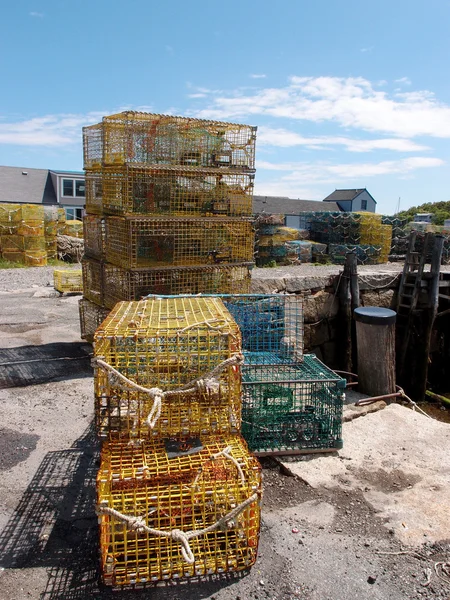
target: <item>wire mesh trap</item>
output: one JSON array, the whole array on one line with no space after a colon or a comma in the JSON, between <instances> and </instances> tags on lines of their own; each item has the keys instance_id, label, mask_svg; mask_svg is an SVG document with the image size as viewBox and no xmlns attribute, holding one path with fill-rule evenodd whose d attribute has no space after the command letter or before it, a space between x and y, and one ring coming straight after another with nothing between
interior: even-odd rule
<instances>
[{"instance_id":1,"label":"wire mesh trap","mask_svg":"<svg viewBox=\"0 0 450 600\"><path fill-rule=\"evenodd\" d=\"M94 379L97 427L101 437L122 438L185 434L203 434L239 431L241 407L241 339L238 327L220 300L216 298L173 298L118 303L95 333L94 353L96 358Z\"/></svg>"},{"instance_id":2,"label":"wire mesh trap","mask_svg":"<svg viewBox=\"0 0 450 600\"><path fill-rule=\"evenodd\" d=\"M341 437L343 401L346 382L322 363L313 355L305 355L302 363L271 365L246 365L242 366L243 389L242 434L248 443L251 450L261 455L277 453L288 453L309 449L337 449L343 447Z\"/></svg>"},{"instance_id":3,"label":"wire mesh trap","mask_svg":"<svg viewBox=\"0 0 450 600\"><path fill-rule=\"evenodd\" d=\"M53 271L54 277L54 288L61 293L80 293L83 291L82 278L82 269L56 269Z\"/></svg>"},{"instance_id":4,"label":"wire mesh trap","mask_svg":"<svg viewBox=\"0 0 450 600\"><path fill-rule=\"evenodd\" d=\"M81 338L89 342L93 342L95 332L100 325L109 313L109 310L101 307L85 298L79 299L79 310L80 324Z\"/></svg>"},{"instance_id":5,"label":"wire mesh trap","mask_svg":"<svg viewBox=\"0 0 450 600\"><path fill-rule=\"evenodd\" d=\"M236 168L243 170L254 170L256 127L240 124L130 111L126 111L115 115L105 116L101 123L83 128L84 167L90 169L103 166L126 165L132 164L142 166L151 164L196 167Z\"/></svg>"},{"instance_id":6,"label":"wire mesh trap","mask_svg":"<svg viewBox=\"0 0 450 600\"><path fill-rule=\"evenodd\" d=\"M212 265L193 267L180 267L160 269L126 269L105 262L104 267L104 285L101 290L104 294L104 305L112 309L117 302L125 300L138 300L150 294L164 294L164 295L209 293L214 294L249 293L251 284L251 271L252 263L244 263L232 265ZM87 292L85 283L85 296L92 292ZM94 295L98 296L96 287ZM93 296L88 298L94 300Z\"/></svg>"},{"instance_id":7,"label":"wire mesh trap","mask_svg":"<svg viewBox=\"0 0 450 600\"><path fill-rule=\"evenodd\" d=\"M261 469L256 459L249 455L245 442L238 435L200 439L185 438L167 439L137 446L109 444L103 446L101 464L97 480L102 576L106 585L143 587L158 581L237 571L249 568L256 561L260 522Z\"/></svg>"},{"instance_id":8,"label":"wire mesh trap","mask_svg":"<svg viewBox=\"0 0 450 600\"><path fill-rule=\"evenodd\" d=\"M211 218L196 219L133 217L107 217L106 222L106 261L124 268L131 268L222 264L249 262L253 261L253 232L251 223L237 219L233 220L226 220Z\"/></svg>"},{"instance_id":9,"label":"wire mesh trap","mask_svg":"<svg viewBox=\"0 0 450 600\"><path fill-rule=\"evenodd\" d=\"M81 262L82 267L83 293L84 297L96 304L103 307L104 289L104 262L86 257L84 257Z\"/></svg>"},{"instance_id":10,"label":"wire mesh trap","mask_svg":"<svg viewBox=\"0 0 450 600\"><path fill-rule=\"evenodd\" d=\"M84 252L86 256L92 258L99 260L103 260L105 257L105 221L100 215L88 214L83 217Z\"/></svg>"},{"instance_id":11,"label":"wire mesh trap","mask_svg":"<svg viewBox=\"0 0 450 600\"><path fill-rule=\"evenodd\" d=\"M95 209L100 199L104 213L115 215L136 215L159 216L163 215L180 216L251 216L254 174L237 173L232 169L195 169L187 167L165 168L150 165L145 168L128 167L116 168L105 168L100 172L86 172L86 178L89 188L87 207L89 213L91 205ZM101 176L101 189L98 183Z\"/></svg>"}]
</instances>

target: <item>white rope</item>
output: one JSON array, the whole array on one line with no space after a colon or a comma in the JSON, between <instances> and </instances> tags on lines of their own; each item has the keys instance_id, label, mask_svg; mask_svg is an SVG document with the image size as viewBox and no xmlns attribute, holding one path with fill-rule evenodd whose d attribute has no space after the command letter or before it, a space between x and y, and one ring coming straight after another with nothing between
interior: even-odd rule
<instances>
[{"instance_id":1,"label":"white rope","mask_svg":"<svg viewBox=\"0 0 450 600\"><path fill-rule=\"evenodd\" d=\"M212 370L204 375L191 381L177 389L164 391L157 387L149 388L142 386L131 380L100 358L96 357L92 359L92 365L94 368L98 366L109 372L112 376L123 382L128 386L138 391L149 395L153 400L153 404L149 414L146 420L149 427L153 429L160 417L162 408L162 402L166 397L173 396L181 396L193 393L202 393L219 394L220 384L217 376L228 367L242 364L244 360L244 356L240 353L236 353L223 361ZM111 385L115 385L113 378L109 377Z\"/></svg>"},{"instance_id":2,"label":"white rope","mask_svg":"<svg viewBox=\"0 0 450 600\"><path fill-rule=\"evenodd\" d=\"M231 446L227 446L227 447L220 451L210 456L206 461L212 461L216 460L220 457L223 456L228 459L232 461L236 467L238 471L242 484L245 485L245 477L241 466L237 460L229 453L233 450ZM201 468L195 479L192 485L195 486L203 473Z\"/></svg>"},{"instance_id":3,"label":"white rope","mask_svg":"<svg viewBox=\"0 0 450 600\"><path fill-rule=\"evenodd\" d=\"M114 509L106 506L99 505L97 508L97 514L107 514L126 524L131 530L135 530L138 533L147 533L159 537L169 538L181 544L181 552L184 559L189 565L195 563L195 559L188 540L202 536L225 526L231 521L247 507L258 499L259 495L257 492L252 495L228 513L219 519L213 524L205 528L197 530L190 530L186 532L179 529L174 529L170 531L164 531L152 528L148 526L142 517L130 516L125 515Z\"/></svg>"}]
</instances>

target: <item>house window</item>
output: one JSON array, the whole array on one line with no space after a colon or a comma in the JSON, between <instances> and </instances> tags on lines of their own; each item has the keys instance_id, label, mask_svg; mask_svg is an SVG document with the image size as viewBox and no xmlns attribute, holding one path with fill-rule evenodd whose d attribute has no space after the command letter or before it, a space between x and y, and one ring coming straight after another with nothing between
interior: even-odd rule
<instances>
[{"instance_id":1,"label":"house window","mask_svg":"<svg viewBox=\"0 0 450 600\"><path fill-rule=\"evenodd\" d=\"M361 210L367 210L367 200L361 200Z\"/></svg>"},{"instance_id":2,"label":"house window","mask_svg":"<svg viewBox=\"0 0 450 600\"><path fill-rule=\"evenodd\" d=\"M85 198L85 181L76 179L62 179L62 197L80 197Z\"/></svg>"},{"instance_id":3,"label":"house window","mask_svg":"<svg viewBox=\"0 0 450 600\"><path fill-rule=\"evenodd\" d=\"M65 207L66 219L69 220L82 220L83 213L83 209L82 208L74 207Z\"/></svg>"}]
</instances>

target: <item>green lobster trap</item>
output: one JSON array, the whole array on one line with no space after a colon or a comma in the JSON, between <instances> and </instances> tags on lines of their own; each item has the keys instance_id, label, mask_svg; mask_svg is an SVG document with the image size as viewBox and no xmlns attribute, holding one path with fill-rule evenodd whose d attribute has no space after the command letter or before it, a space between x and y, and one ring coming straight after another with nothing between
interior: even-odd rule
<instances>
[{"instance_id":1,"label":"green lobster trap","mask_svg":"<svg viewBox=\"0 0 450 600\"><path fill-rule=\"evenodd\" d=\"M272 454L289 454L340 449L342 445L342 412L346 381L320 362L315 355L305 355L302 363L262 365L244 364L242 368L243 390L242 421L242 434L246 440L250 449L259 455Z\"/></svg>"}]
</instances>

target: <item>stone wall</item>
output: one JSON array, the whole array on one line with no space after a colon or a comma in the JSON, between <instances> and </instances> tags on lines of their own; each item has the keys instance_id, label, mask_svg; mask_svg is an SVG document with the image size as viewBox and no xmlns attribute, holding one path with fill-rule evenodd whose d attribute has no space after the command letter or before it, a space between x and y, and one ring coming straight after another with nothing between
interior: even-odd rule
<instances>
[{"instance_id":1,"label":"stone wall","mask_svg":"<svg viewBox=\"0 0 450 600\"><path fill-rule=\"evenodd\" d=\"M273 273L263 273L258 269L252 278L252 293L285 293L301 295L303 299L304 313L304 344L305 352L312 352L330 368L339 368L339 303L338 288L340 276L336 275L290 276L288 272L280 269L272 269ZM376 306L390 308L394 306L396 290L401 275L378 273L369 274L365 273L359 278L361 306Z\"/></svg>"}]
</instances>

